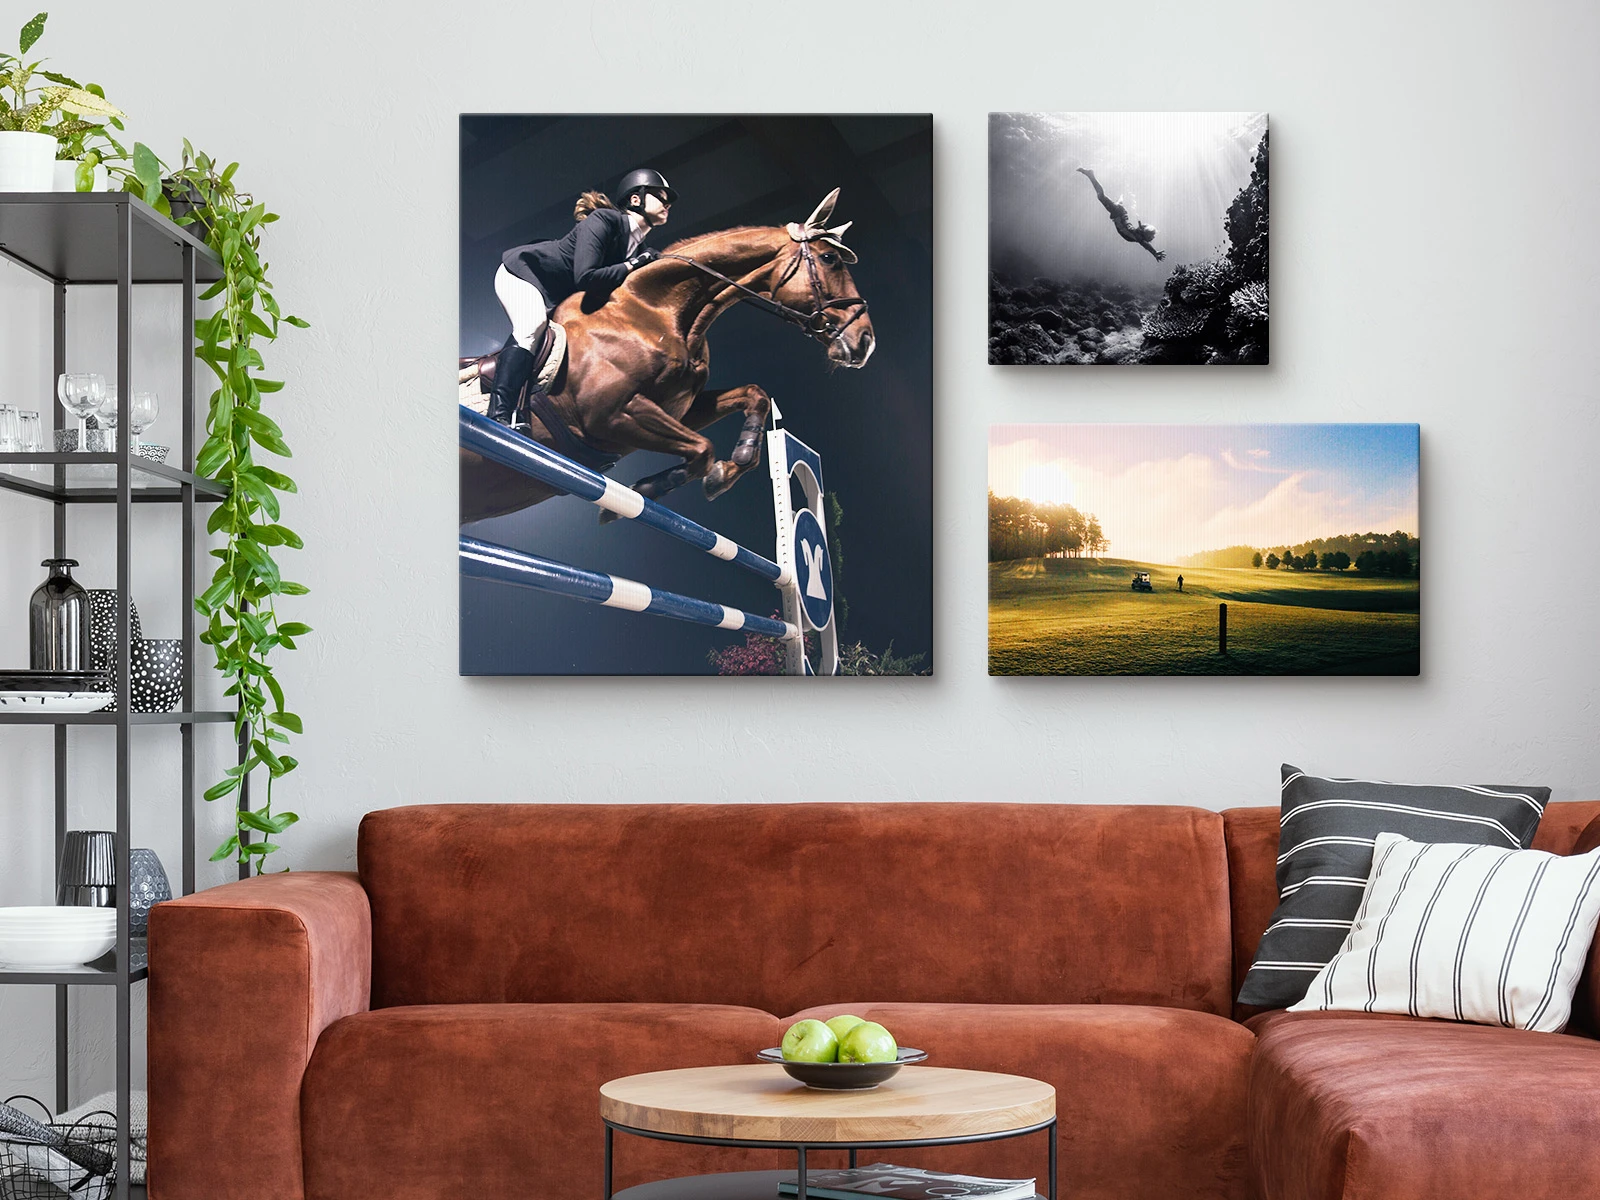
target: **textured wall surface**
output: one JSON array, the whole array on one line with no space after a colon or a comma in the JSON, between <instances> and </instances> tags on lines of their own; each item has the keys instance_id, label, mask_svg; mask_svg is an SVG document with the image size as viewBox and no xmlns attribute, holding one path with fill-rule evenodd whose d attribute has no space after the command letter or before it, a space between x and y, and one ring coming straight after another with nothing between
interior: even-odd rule
<instances>
[{"instance_id":1,"label":"textured wall surface","mask_svg":"<svg viewBox=\"0 0 1600 1200\"><path fill-rule=\"evenodd\" d=\"M283 301L315 324L269 353L273 374L289 382L272 407L297 452L286 519L308 543L289 570L314 590L295 610L318 630L281 670L307 729L283 803L305 815L282 859L298 868L351 866L357 817L374 807L437 800L700 801L1007 799L1272 804L1280 760L1335 774L1547 782L1563 800L1600 794L1594 638L1585 612L1600 580L1594 548L1599 231L1594 222L1600 89L1591 62L1600 13L1578 2L1348 4L1336 11L1259 3L1021 4L938 17L908 1L810 9L703 0L569 5L300 3L146 24L135 6L83 1L54 10L42 50L63 70L102 82L141 138L170 155L181 136L243 164L239 177L281 214L269 251ZM936 678L899 681L459 679L456 673L455 450L457 115L464 111L817 109L933 111L936 191ZM1423 523L1428 552L1421 679L989 679L985 673L984 469L989 422L1052 421L1420 421L1423 432ZM986 112L1001 109L1267 109L1273 125L1273 365L1269 368L1002 369L985 366ZM50 734L0 730L0 904L44 902L49 892ZM0 267L0 395L39 407L49 392L49 295L31 276ZM26 662L25 605L50 542L47 507L0 495L0 663ZM50 1068L49 995L42 989L0 988L0 1088L44 1091ZM176 735L143 729L136 744L135 844L155 846L177 874ZM147 634L177 634L176 526L171 513L142 513L134 578ZM137 379L176 399L176 298L154 292L137 306ZM110 823L110 734L74 734L73 825ZM109 296L75 298L71 366L111 369ZM81 1088L107 1082L107 994L79 1006ZM91 584L113 578L106 513L74 514L74 544ZM202 733L208 772L223 759L225 735ZM222 837L226 813L204 814L206 848ZM176 441L169 415L152 432Z\"/></svg>"}]
</instances>

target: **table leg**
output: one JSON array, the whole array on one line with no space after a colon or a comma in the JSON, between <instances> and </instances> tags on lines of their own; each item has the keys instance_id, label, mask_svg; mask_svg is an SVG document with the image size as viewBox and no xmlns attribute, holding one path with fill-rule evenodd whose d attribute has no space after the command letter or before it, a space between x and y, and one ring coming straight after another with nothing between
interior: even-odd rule
<instances>
[{"instance_id":1,"label":"table leg","mask_svg":"<svg viewBox=\"0 0 1600 1200\"><path fill-rule=\"evenodd\" d=\"M807 1200L807 1153L805 1145L800 1145L798 1151L797 1200Z\"/></svg>"},{"instance_id":2,"label":"table leg","mask_svg":"<svg viewBox=\"0 0 1600 1200\"><path fill-rule=\"evenodd\" d=\"M1048 1129L1049 1159L1048 1200L1057 1200L1058 1151L1057 1142L1057 1123L1053 1120Z\"/></svg>"},{"instance_id":3,"label":"table leg","mask_svg":"<svg viewBox=\"0 0 1600 1200\"><path fill-rule=\"evenodd\" d=\"M849 1166L852 1170L857 1167L857 1148L852 1146L849 1150Z\"/></svg>"},{"instance_id":4,"label":"table leg","mask_svg":"<svg viewBox=\"0 0 1600 1200\"><path fill-rule=\"evenodd\" d=\"M604 1166L604 1200L611 1200L613 1192L613 1144L614 1132L612 1127L608 1122L605 1126Z\"/></svg>"}]
</instances>

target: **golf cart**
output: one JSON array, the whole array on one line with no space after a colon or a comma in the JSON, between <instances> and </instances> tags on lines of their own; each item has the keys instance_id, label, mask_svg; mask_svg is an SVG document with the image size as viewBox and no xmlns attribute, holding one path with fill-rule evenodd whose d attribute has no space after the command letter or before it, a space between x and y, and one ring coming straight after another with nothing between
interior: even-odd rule
<instances>
[{"instance_id":1,"label":"golf cart","mask_svg":"<svg viewBox=\"0 0 1600 1200\"><path fill-rule=\"evenodd\" d=\"M1154 592L1149 572L1142 571L1135 574L1131 583L1131 590L1143 592Z\"/></svg>"}]
</instances>

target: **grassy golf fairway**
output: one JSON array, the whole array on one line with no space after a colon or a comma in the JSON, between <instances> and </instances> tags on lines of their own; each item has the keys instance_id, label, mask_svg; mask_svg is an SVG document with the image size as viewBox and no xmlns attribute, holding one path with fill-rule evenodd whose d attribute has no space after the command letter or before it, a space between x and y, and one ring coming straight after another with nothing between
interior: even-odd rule
<instances>
[{"instance_id":1,"label":"grassy golf fairway","mask_svg":"<svg viewBox=\"0 0 1600 1200\"><path fill-rule=\"evenodd\" d=\"M1366 577L1355 572L1187 568L1115 559L1037 558L989 565L989 674L1121 675L1416 674L1419 668L1419 580ZM1218 602L1228 604L1228 654L1218 653ZM1149 571L1153 593L1129 590L1136 571ZM1184 592L1177 592L1177 575L1184 575Z\"/></svg>"}]
</instances>

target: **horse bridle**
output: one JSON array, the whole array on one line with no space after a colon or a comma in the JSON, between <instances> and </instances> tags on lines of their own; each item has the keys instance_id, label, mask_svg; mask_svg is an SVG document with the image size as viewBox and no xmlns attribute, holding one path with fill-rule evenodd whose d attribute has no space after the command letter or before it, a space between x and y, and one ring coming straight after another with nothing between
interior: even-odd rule
<instances>
[{"instance_id":1,"label":"horse bridle","mask_svg":"<svg viewBox=\"0 0 1600 1200\"><path fill-rule=\"evenodd\" d=\"M810 242L797 241L799 252L791 258L782 276L772 286L770 295L763 294L688 256L664 252L658 257L684 262L737 291L744 302L796 326L825 345L840 339L845 331L868 311L868 303L861 296L829 297L824 294L818 269ZM813 309L808 312L776 301L773 297L797 272L802 262L806 267L813 298ZM854 309L853 313L841 324L828 312L831 308Z\"/></svg>"}]
</instances>

